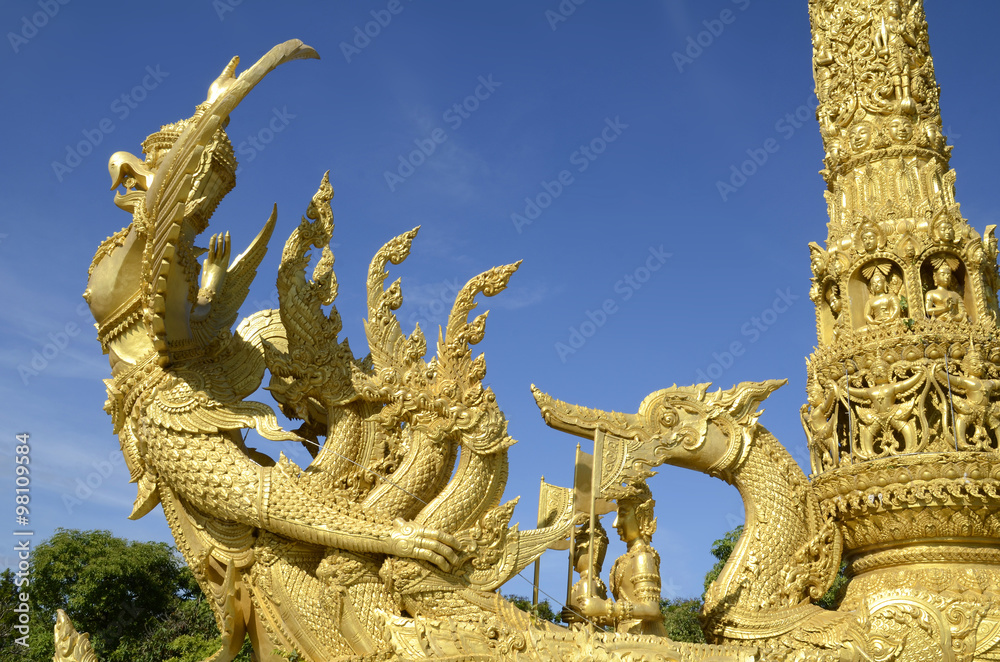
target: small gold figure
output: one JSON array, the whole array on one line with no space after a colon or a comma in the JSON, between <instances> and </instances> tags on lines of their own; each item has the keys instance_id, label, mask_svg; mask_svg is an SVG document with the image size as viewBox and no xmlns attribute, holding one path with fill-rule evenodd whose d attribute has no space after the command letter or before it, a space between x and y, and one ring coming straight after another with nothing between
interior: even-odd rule
<instances>
[{"instance_id":1,"label":"small gold figure","mask_svg":"<svg viewBox=\"0 0 1000 662\"><path fill-rule=\"evenodd\" d=\"M883 269L888 270L888 265L875 265L865 269L865 276L869 278L869 285L870 297L865 305L865 318L868 325L875 326L885 324L900 318L901 308L898 298L889 293L888 283Z\"/></svg>"},{"instance_id":2,"label":"small gold figure","mask_svg":"<svg viewBox=\"0 0 1000 662\"><path fill-rule=\"evenodd\" d=\"M831 312L835 320L838 320L843 307L843 303L839 296L839 287L835 284L831 284L826 288L825 297Z\"/></svg>"},{"instance_id":3,"label":"small gold figure","mask_svg":"<svg viewBox=\"0 0 1000 662\"><path fill-rule=\"evenodd\" d=\"M908 143L914 135L914 131L912 123L905 118L897 117L890 122L889 128L890 134L895 142L900 143Z\"/></svg>"},{"instance_id":4,"label":"small gold figure","mask_svg":"<svg viewBox=\"0 0 1000 662\"><path fill-rule=\"evenodd\" d=\"M872 137L872 127L867 123L859 123L853 129L851 135L851 145L854 150L859 153L867 149L871 143Z\"/></svg>"},{"instance_id":5,"label":"small gold figure","mask_svg":"<svg viewBox=\"0 0 1000 662\"><path fill-rule=\"evenodd\" d=\"M942 134L941 127L933 123L931 123L925 126L924 133L928 143L935 150L941 151L945 148L946 142L946 137Z\"/></svg>"},{"instance_id":6,"label":"small gold figure","mask_svg":"<svg viewBox=\"0 0 1000 662\"><path fill-rule=\"evenodd\" d=\"M920 372L901 382L890 383L890 365L879 357L869 370L875 385L867 388L853 388L847 381L845 391L853 398L858 398L871 403L871 408L858 408L858 418L860 422L859 439L863 459L870 459L875 455L874 444L876 435L882 434L890 428L901 433L904 443L903 448L898 451L908 453L917 451L917 431L915 422L911 416L915 400L897 404L897 397L918 385L926 376Z\"/></svg>"},{"instance_id":7,"label":"small gold figure","mask_svg":"<svg viewBox=\"0 0 1000 662\"><path fill-rule=\"evenodd\" d=\"M951 289L953 281L952 268L947 259L941 258L935 261L934 282L937 287L927 292L925 296L925 307L928 317L946 320L963 321L967 319L961 295Z\"/></svg>"},{"instance_id":8,"label":"small gold figure","mask_svg":"<svg viewBox=\"0 0 1000 662\"><path fill-rule=\"evenodd\" d=\"M614 523L620 537L627 545L627 552L617 559L610 573L610 585L614 601L593 597L586 598L580 605L583 614L601 623L613 625L618 633L647 634L665 636L660 607L660 557L650 543L657 526L653 513L655 502L645 480L621 487L616 498L618 513Z\"/></svg>"},{"instance_id":9,"label":"small gold figure","mask_svg":"<svg viewBox=\"0 0 1000 662\"><path fill-rule=\"evenodd\" d=\"M875 42L880 54L889 58L889 69L892 76L899 111L908 114L915 114L917 109L911 94L911 68L909 54L911 48L917 48L917 42L909 32L911 20L910 16L904 17L898 0L890 0L888 8L888 17L883 19L881 30L876 33Z\"/></svg>"},{"instance_id":10,"label":"small gold figure","mask_svg":"<svg viewBox=\"0 0 1000 662\"><path fill-rule=\"evenodd\" d=\"M948 244L954 243L955 237L955 232L952 222L945 216L940 216L933 222L932 231L933 238L937 243Z\"/></svg>"},{"instance_id":11,"label":"small gold figure","mask_svg":"<svg viewBox=\"0 0 1000 662\"><path fill-rule=\"evenodd\" d=\"M582 614L582 605L586 600L591 585L588 581L592 575L594 596L607 600L607 587L600 578L610 538L597 517L595 527L593 556L591 548L590 523L586 521L576 531L573 555L573 565L580 578L572 587L569 603L562 611L561 615L564 622L571 624L582 623L586 621Z\"/></svg>"},{"instance_id":12,"label":"small gold figure","mask_svg":"<svg viewBox=\"0 0 1000 662\"><path fill-rule=\"evenodd\" d=\"M879 247L879 233L876 227L870 223L866 223L861 227L857 236L861 248L867 253L874 253Z\"/></svg>"},{"instance_id":13,"label":"small gold figure","mask_svg":"<svg viewBox=\"0 0 1000 662\"><path fill-rule=\"evenodd\" d=\"M948 375L941 366L937 366L936 375L940 381L949 385L951 389L964 393L964 397L953 399L955 414L955 433L958 444L963 447L969 446L967 432L970 424L977 426L972 441L980 443L986 438L985 431L987 427L996 427L997 423L996 409L990 402L995 393L1000 390L1000 380L981 379L984 373L983 359L979 352L973 345L961 363L964 375Z\"/></svg>"},{"instance_id":14,"label":"small gold figure","mask_svg":"<svg viewBox=\"0 0 1000 662\"><path fill-rule=\"evenodd\" d=\"M832 315L833 321L833 341L835 342L839 339L846 321L849 316L841 316L844 308L844 301L841 299L839 286L835 283L831 283L826 288L824 296L826 302Z\"/></svg>"},{"instance_id":15,"label":"small gold figure","mask_svg":"<svg viewBox=\"0 0 1000 662\"><path fill-rule=\"evenodd\" d=\"M836 420L829 418L836 402L836 388L824 389L817 379L807 386L807 394L808 404L803 405L800 410L800 416L807 438L807 445L810 450L811 468L812 474L817 475L826 469L837 465L838 457L838 442L835 432Z\"/></svg>"}]
</instances>

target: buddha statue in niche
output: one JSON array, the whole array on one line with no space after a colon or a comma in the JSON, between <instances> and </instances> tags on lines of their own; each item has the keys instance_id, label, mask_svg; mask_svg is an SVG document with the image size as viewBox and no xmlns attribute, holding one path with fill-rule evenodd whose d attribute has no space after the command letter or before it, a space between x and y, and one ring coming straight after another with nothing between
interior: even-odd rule
<instances>
[{"instance_id":1,"label":"buddha statue in niche","mask_svg":"<svg viewBox=\"0 0 1000 662\"><path fill-rule=\"evenodd\" d=\"M937 258L933 261L934 267L933 281L936 287L925 294L925 310L928 317L936 319L959 321L966 321L967 317L962 296L954 290L953 265L957 266L957 260L950 260L946 258Z\"/></svg>"},{"instance_id":2,"label":"buddha statue in niche","mask_svg":"<svg viewBox=\"0 0 1000 662\"><path fill-rule=\"evenodd\" d=\"M898 297L890 293L887 277L891 267L885 263L881 263L864 268L863 274L869 281L869 297L865 304L864 314L866 323L869 327L883 325L899 319L901 315L901 307Z\"/></svg>"}]
</instances>

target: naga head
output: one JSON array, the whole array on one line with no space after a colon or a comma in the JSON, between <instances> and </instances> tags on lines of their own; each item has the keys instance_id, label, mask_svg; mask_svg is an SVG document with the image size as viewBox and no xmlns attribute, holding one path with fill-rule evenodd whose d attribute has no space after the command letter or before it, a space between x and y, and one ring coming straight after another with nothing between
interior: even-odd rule
<instances>
[{"instance_id":1,"label":"naga head","mask_svg":"<svg viewBox=\"0 0 1000 662\"><path fill-rule=\"evenodd\" d=\"M96 321L102 349L111 356L113 370L121 363L135 365L156 354L161 364L167 364L172 349L189 350L191 312L197 301L198 250L194 246L195 237L206 229L208 221L221 200L235 185L236 158L224 129L233 110L263 77L279 65L294 59L318 57L314 50L296 39L278 45L238 77L234 74L240 58L233 58L210 87L205 101L197 106L193 117L164 126L142 143L143 159L128 152L115 152L108 163L113 189L125 188L114 196L116 206L134 215L130 224L104 241L94 255L84 296Z\"/></svg>"},{"instance_id":2,"label":"naga head","mask_svg":"<svg viewBox=\"0 0 1000 662\"><path fill-rule=\"evenodd\" d=\"M507 433L507 422L491 389L481 384L486 372L485 356L472 357L472 347L484 339L488 311L469 319L477 305L477 295L492 297L503 291L521 262L492 268L470 279L457 295L445 327L439 330L436 357L426 362L427 341L418 323L410 336L404 335L395 312L403 302L399 279L386 287L388 263L399 264L408 256L417 228L391 239L376 254L369 267L368 286L369 319L364 323L374 368L369 372L354 367L354 387L362 399L385 405L379 416L386 429L398 429L401 422L438 443L458 439L464 449L484 455L505 451L514 441Z\"/></svg>"},{"instance_id":3,"label":"naga head","mask_svg":"<svg viewBox=\"0 0 1000 662\"><path fill-rule=\"evenodd\" d=\"M757 408L775 390L785 384L786 380L769 380L764 382L743 382L725 391L708 392L709 384L680 387L675 386L652 393L643 400L635 414L602 411L561 402L532 387L536 401L547 424L560 430L592 439L601 431L605 434L605 475L602 479L602 487L642 479L651 469L664 463L722 476L739 462L747 448L746 440L753 431L760 413Z\"/></svg>"}]
</instances>

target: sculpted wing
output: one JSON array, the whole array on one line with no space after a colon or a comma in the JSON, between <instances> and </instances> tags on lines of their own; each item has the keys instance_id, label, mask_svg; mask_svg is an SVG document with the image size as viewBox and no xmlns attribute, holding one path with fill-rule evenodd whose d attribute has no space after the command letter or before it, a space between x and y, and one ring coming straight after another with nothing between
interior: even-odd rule
<instances>
[{"instance_id":1,"label":"sculpted wing","mask_svg":"<svg viewBox=\"0 0 1000 662\"><path fill-rule=\"evenodd\" d=\"M230 330L237 319L239 310L246 299L260 263L266 254L269 241L274 229L277 217L276 204L269 218L261 230L244 252L238 256L228 268L220 291L215 294L207 316L202 320L192 320L193 333L206 345L222 330Z\"/></svg>"},{"instance_id":2,"label":"sculpted wing","mask_svg":"<svg viewBox=\"0 0 1000 662\"><path fill-rule=\"evenodd\" d=\"M166 366L197 346L192 334L190 317L197 290L197 265L193 239L207 228L209 218L220 200L235 184L234 177L216 176L220 170L209 166L213 159L235 161L231 147L221 130L230 113L267 74L281 64L296 59L318 57L314 50L298 40L291 40L277 46L237 78L234 74L240 58L233 58L210 88L208 97L155 168L155 175L144 197L149 271L145 274L150 284L146 303L150 314L146 321L161 366Z\"/></svg>"}]
</instances>

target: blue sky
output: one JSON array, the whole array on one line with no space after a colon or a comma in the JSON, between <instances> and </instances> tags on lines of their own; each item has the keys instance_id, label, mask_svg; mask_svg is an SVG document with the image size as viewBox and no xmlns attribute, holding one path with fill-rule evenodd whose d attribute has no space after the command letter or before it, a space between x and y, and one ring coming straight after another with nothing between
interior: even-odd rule
<instances>
[{"instance_id":1,"label":"blue sky","mask_svg":"<svg viewBox=\"0 0 1000 662\"><path fill-rule=\"evenodd\" d=\"M106 528L128 538L171 540L159 509L137 523L126 520L135 493L102 406L108 369L80 296L96 245L130 219L113 205L106 163L113 151L133 151L161 125L188 116L231 56L239 54L246 67L275 44L296 36L319 51L323 60L293 62L272 73L233 115L228 131L242 163L236 188L215 213L210 231L230 230L237 252L250 242L276 201L280 214L272 246L242 314L277 305L273 286L280 249L327 170L336 191L334 248L345 332L357 354L365 352L363 288L368 261L382 242L421 224L411 257L390 273L403 278L403 328L440 324L458 286L491 266L524 259L508 290L492 301L485 342L488 376L519 443L512 448L507 498L522 495L515 517L525 529L534 526L539 478L569 485L575 439L545 427L529 393L532 382L559 398L604 409L635 411L645 394L674 383L691 385L707 375L726 388L740 381L788 377L789 384L769 398L762 422L807 466L798 408L804 400L804 361L816 342L806 243L826 239L820 140L814 119L807 2L744 0L573 3L544 0L499 3L411 0L344 3L176 2L162 14L157 5L15 0L0 7L4 131L0 237L2 344L0 348L0 482L13 528L14 434L31 433L31 527L41 539L58 527ZM1000 221L991 171L998 138L995 30L1000 4L932 2L927 9L963 213L977 229ZM743 519L742 503L734 489L700 474L666 466L651 482L656 498L665 595L700 594L711 542ZM722 195L716 185L771 139L779 146L737 190ZM543 589L558 600L565 592L565 552L543 559ZM411 170L399 163L421 146L433 152ZM356 33L378 17L384 22L366 44ZM0 566L13 564L12 539L0 545ZM504 591L528 594L530 585L516 578ZM742 354L726 359L735 342Z\"/></svg>"}]
</instances>

